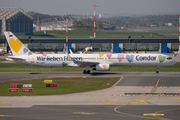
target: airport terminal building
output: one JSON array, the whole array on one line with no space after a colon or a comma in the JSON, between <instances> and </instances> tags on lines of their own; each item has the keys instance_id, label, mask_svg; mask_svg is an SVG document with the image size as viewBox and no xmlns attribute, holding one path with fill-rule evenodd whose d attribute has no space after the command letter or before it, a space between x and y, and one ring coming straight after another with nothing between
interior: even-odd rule
<instances>
[{"instance_id":1,"label":"airport terminal building","mask_svg":"<svg viewBox=\"0 0 180 120\"><path fill-rule=\"evenodd\" d=\"M2 34L6 31L10 31L17 35L33 35L33 17L31 16L23 10L20 8L4 8L0 7L0 35L4 35Z\"/></svg>"},{"instance_id":2,"label":"airport terminal building","mask_svg":"<svg viewBox=\"0 0 180 120\"><path fill-rule=\"evenodd\" d=\"M174 37L170 38L130 38L132 39L126 38L69 38L68 49L70 52L70 48L74 53L79 53L77 52L82 51L87 47L92 47L93 49L88 51L88 53L119 53L136 52L143 53L147 52L162 53L172 53L172 52L176 53L179 49L179 38L177 37ZM36 53L40 52L49 53L65 53L66 39L67 38L30 38L28 39L20 39L31 51ZM9 52L9 47L6 48L7 43L6 39L0 39L0 49L4 49L5 51ZM4 48L1 48L2 47L4 46L1 45L5 45Z\"/></svg>"},{"instance_id":3,"label":"airport terminal building","mask_svg":"<svg viewBox=\"0 0 180 120\"><path fill-rule=\"evenodd\" d=\"M122 53L138 51L139 52L151 52L166 53L177 52L179 49L179 45L178 41L179 41L178 37L174 37L170 38L130 38L132 39L126 38L69 38L68 49L70 49L74 52L77 53L78 51L82 51L87 47L91 47L94 49L87 51L90 53L96 53L94 52L103 53ZM33 52L45 52L64 53L65 51L65 46L66 38L32 38L30 39L21 39L23 43L26 43L27 47Z\"/></svg>"}]
</instances>

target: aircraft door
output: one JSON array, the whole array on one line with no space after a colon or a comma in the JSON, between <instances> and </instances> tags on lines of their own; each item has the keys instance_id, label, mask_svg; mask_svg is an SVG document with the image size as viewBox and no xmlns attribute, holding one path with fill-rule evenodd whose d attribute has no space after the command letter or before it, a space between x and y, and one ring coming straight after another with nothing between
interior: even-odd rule
<instances>
[{"instance_id":1,"label":"aircraft door","mask_svg":"<svg viewBox=\"0 0 180 120\"><path fill-rule=\"evenodd\" d=\"M35 63L35 56L31 55L29 58L30 62L31 63Z\"/></svg>"}]
</instances>

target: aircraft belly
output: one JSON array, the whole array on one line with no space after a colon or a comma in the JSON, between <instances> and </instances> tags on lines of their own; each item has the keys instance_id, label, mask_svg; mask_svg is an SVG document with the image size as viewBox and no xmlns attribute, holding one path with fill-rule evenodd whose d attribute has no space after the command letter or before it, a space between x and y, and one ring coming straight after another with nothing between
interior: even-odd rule
<instances>
[{"instance_id":1,"label":"aircraft belly","mask_svg":"<svg viewBox=\"0 0 180 120\"><path fill-rule=\"evenodd\" d=\"M155 61L139 61L141 62L137 61L136 62L132 62L131 65L134 66L155 66L159 65L159 63Z\"/></svg>"}]
</instances>

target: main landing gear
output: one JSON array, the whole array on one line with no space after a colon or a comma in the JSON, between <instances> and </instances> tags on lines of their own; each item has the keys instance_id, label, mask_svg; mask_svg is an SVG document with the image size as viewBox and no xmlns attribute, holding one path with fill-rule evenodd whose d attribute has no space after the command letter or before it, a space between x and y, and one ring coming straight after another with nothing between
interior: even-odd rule
<instances>
[{"instance_id":1,"label":"main landing gear","mask_svg":"<svg viewBox=\"0 0 180 120\"><path fill-rule=\"evenodd\" d=\"M83 74L90 74L90 70L87 71L85 70L84 69Z\"/></svg>"},{"instance_id":2,"label":"main landing gear","mask_svg":"<svg viewBox=\"0 0 180 120\"><path fill-rule=\"evenodd\" d=\"M90 74L90 69L89 71L90 67L91 66L86 66L86 70L83 71L83 74Z\"/></svg>"},{"instance_id":3,"label":"main landing gear","mask_svg":"<svg viewBox=\"0 0 180 120\"><path fill-rule=\"evenodd\" d=\"M159 73L159 67L161 66L157 66L157 70L156 73Z\"/></svg>"}]
</instances>

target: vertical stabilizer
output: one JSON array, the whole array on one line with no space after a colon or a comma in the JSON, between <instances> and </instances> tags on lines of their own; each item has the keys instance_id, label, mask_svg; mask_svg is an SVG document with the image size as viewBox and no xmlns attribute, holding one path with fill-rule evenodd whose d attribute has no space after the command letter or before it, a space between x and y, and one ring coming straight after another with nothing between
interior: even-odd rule
<instances>
[{"instance_id":1,"label":"vertical stabilizer","mask_svg":"<svg viewBox=\"0 0 180 120\"><path fill-rule=\"evenodd\" d=\"M15 36L12 32L8 31L9 32L4 32L4 34L11 50L13 55L16 56L23 55L27 55L32 54L30 50Z\"/></svg>"}]
</instances>

